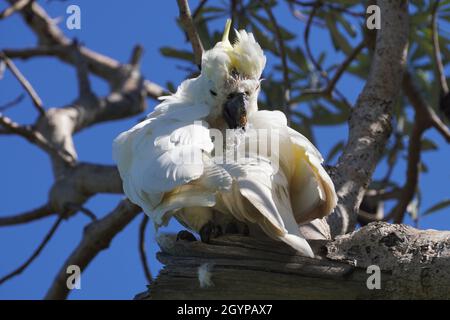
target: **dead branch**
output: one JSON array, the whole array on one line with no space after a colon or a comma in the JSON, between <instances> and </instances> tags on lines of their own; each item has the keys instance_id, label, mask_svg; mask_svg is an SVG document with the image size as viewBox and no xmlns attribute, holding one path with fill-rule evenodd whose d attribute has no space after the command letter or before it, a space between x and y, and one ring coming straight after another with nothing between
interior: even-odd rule
<instances>
[{"instance_id":1,"label":"dead branch","mask_svg":"<svg viewBox=\"0 0 450 320\"><path fill-rule=\"evenodd\" d=\"M51 300L56 300L65 299L69 292L66 283L67 279L67 275L66 271L68 266L75 265L79 267L83 272L93 259L103 250L108 248L113 238L129 224L138 214L142 209L132 204L127 200L122 200L114 210L103 218L99 220L92 222L85 227L82 240L74 250L62 266L47 293L44 299Z\"/></svg>"},{"instance_id":2,"label":"dead branch","mask_svg":"<svg viewBox=\"0 0 450 320\"><path fill-rule=\"evenodd\" d=\"M38 220L49 216L55 214L55 212L49 204L44 205L30 211L22 213L4 217L0 217L0 226L8 226L27 223L29 222Z\"/></svg>"},{"instance_id":3,"label":"dead branch","mask_svg":"<svg viewBox=\"0 0 450 320\"><path fill-rule=\"evenodd\" d=\"M61 161L68 166L73 166L75 159L69 154L58 148L50 142L37 131L32 128L28 126L22 126L5 116L0 113L0 125L12 133L19 135L23 137L33 144L39 147L43 150Z\"/></svg>"},{"instance_id":4,"label":"dead branch","mask_svg":"<svg viewBox=\"0 0 450 320\"><path fill-rule=\"evenodd\" d=\"M187 0L177 0L178 5L179 9L179 18L182 25L184 29L187 34L193 50L194 54L194 61L196 65L200 68L201 64L201 60L203 53L204 49L192 18L189 6Z\"/></svg>"},{"instance_id":5,"label":"dead branch","mask_svg":"<svg viewBox=\"0 0 450 320\"><path fill-rule=\"evenodd\" d=\"M2 52L0 52L0 57L5 63L8 68L16 78L28 94L32 100L33 104L41 115L45 114L45 110L43 108L43 104L41 99L30 83L11 60Z\"/></svg>"},{"instance_id":6,"label":"dead branch","mask_svg":"<svg viewBox=\"0 0 450 320\"><path fill-rule=\"evenodd\" d=\"M289 123L291 119L290 114L291 116L290 103L290 94L291 88L289 76L289 69L287 59L287 55L284 42L283 36L281 32L280 28L274 15L270 7L262 0L259 1L263 7L268 16L271 23L275 31L275 36L281 61L283 73L283 79L284 93L283 97L284 101L284 111Z\"/></svg>"},{"instance_id":7,"label":"dead branch","mask_svg":"<svg viewBox=\"0 0 450 320\"><path fill-rule=\"evenodd\" d=\"M146 279L148 283L151 283L153 280L150 269L148 265L148 261L146 252L145 247L145 234L149 219L147 215L144 214L144 215L139 228L139 252L140 256L141 264L143 268Z\"/></svg>"},{"instance_id":8,"label":"dead branch","mask_svg":"<svg viewBox=\"0 0 450 320\"><path fill-rule=\"evenodd\" d=\"M1 278L0 279L0 285L7 281L8 280L22 273L39 255L46 245L50 240L53 236L60 224L63 219L61 216L60 216L53 225L49 231L46 235L41 243L38 247L28 259L20 266L16 269L10 273Z\"/></svg>"},{"instance_id":9,"label":"dead branch","mask_svg":"<svg viewBox=\"0 0 450 320\"><path fill-rule=\"evenodd\" d=\"M20 0L15 3L1 12L0 13L0 20L3 19L4 19L10 16L16 12L19 11L27 5L30 1L31 0Z\"/></svg>"}]
</instances>

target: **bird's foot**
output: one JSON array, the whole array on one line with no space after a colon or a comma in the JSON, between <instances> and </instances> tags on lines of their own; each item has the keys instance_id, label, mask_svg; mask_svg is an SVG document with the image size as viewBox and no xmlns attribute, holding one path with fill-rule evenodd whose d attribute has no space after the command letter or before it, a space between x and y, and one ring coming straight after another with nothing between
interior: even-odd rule
<instances>
[{"instance_id":1,"label":"bird's foot","mask_svg":"<svg viewBox=\"0 0 450 320\"><path fill-rule=\"evenodd\" d=\"M215 238L223 234L222 229L219 225L216 225L211 221L207 223L199 230L200 237L202 242L207 243L209 243L211 239Z\"/></svg>"},{"instance_id":2,"label":"bird's foot","mask_svg":"<svg viewBox=\"0 0 450 320\"><path fill-rule=\"evenodd\" d=\"M183 231L178 232L177 236L176 241L178 241L182 240L190 242L197 241L197 240L194 235L190 232L186 230L181 230Z\"/></svg>"},{"instance_id":3,"label":"bird's foot","mask_svg":"<svg viewBox=\"0 0 450 320\"><path fill-rule=\"evenodd\" d=\"M249 234L249 229L247 225L243 223L236 221L232 221L234 222L229 222L226 226L225 230L225 234L236 234L246 236L250 235Z\"/></svg>"}]
</instances>

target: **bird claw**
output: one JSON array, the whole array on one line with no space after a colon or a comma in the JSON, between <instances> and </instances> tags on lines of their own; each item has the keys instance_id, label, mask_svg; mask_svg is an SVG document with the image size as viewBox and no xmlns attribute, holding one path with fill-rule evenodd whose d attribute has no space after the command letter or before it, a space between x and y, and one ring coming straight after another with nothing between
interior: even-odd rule
<instances>
[{"instance_id":1,"label":"bird claw","mask_svg":"<svg viewBox=\"0 0 450 320\"><path fill-rule=\"evenodd\" d=\"M236 234L244 236L248 236L249 234L249 229L247 225L243 223L235 222L229 222L226 227L225 230L225 234Z\"/></svg>"},{"instance_id":2,"label":"bird claw","mask_svg":"<svg viewBox=\"0 0 450 320\"><path fill-rule=\"evenodd\" d=\"M223 234L222 229L219 225L215 225L210 221L201 228L199 232L200 236L202 242L207 243L209 243L211 239L215 238Z\"/></svg>"},{"instance_id":3,"label":"bird claw","mask_svg":"<svg viewBox=\"0 0 450 320\"><path fill-rule=\"evenodd\" d=\"M177 236L176 241L184 240L185 241L192 242L197 241L197 240L194 235L190 232L186 230L181 230L183 231L178 232Z\"/></svg>"}]
</instances>

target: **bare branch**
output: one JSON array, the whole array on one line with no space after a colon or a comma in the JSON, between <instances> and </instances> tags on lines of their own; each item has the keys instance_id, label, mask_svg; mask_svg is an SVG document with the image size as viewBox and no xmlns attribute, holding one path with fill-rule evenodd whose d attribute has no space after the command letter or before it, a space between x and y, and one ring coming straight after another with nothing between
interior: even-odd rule
<instances>
[{"instance_id":1,"label":"bare branch","mask_svg":"<svg viewBox=\"0 0 450 320\"><path fill-rule=\"evenodd\" d=\"M304 41L308 58L313 64L316 70L320 72L323 75L327 74L323 71L323 70L319 63L316 61L312 53L309 43L309 38L312 22L313 24L314 17L317 12L318 8L321 6L321 2L314 2L313 8L312 9L308 17L308 18L304 33Z\"/></svg>"},{"instance_id":2,"label":"bare branch","mask_svg":"<svg viewBox=\"0 0 450 320\"><path fill-rule=\"evenodd\" d=\"M80 46L78 41L74 41L72 45L72 51L71 53L74 57L75 65L77 72L78 83L79 89L79 98L87 97L85 98L91 98L94 96L89 79L89 72L86 61L81 54L80 50Z\"/></svg>"},{"instance_id":3,"label":"bare branch","mask_svg":"<svg viewBox=\"0 0 450 320\"><path fill-rule=\"evenodd\" d=\"M67 165L73 167L75 159L70 155L51 144L48 140L44 137L40 133L28 126L22 126L5 116L0 113L0 125L6 129L11 132L19 135L27 139L31 143L36 145L46 152L55 157L59 159Z\"/></svg>"},{"instance_id":4,"label":"bare branch","mask_svg":"<svg viewBox=\"0 0 450 320\"><path fill-rule=\"evenodd\" d=\"M147 282L150 284L153 280L150 269L148 265L148 262L145 247L145 234L147 225L149 220L148 216L144 214L144 215L139 228L139 251L141 262Z\"/></svg>"},{"instance_id":5,"label":"bare branch","mask_svg":"<svg viewBox=\"0 0 450 320\"><path fill-rule=\"evenodd\" d=\"M0 279L0 285L7 281L8 280L20 274L35 260L46 245L53 236L60 224L63 219L62 217L59 217L46 235L41 243L38 247L28 259L19 267L10 273L1 278Z\"/></svg>"},{"instance_id":6,"label":"bare branch","mask_svg":"<svg viewBox=\"0 0 450 320\"><path fill-rule=\"evenodd\" d=\"M21 0L16 2L1 12L0 13L0 20L3 19L4 19L10 16L14 13L21 10L31 1L29 0Z\"/></svg>"},{"instance_id":7,"label":"bare branch","mask_svg":"<svg viewBox=\"0 0 450 320\"><path fill-rule=\"evenodd\" d=\"M179 18L182 25L184 29L187 34L193 50L194 54L194 61L197 66L201 67L201 60L204 49L192 18L189 6L187 0L177 0L178 5L179 9Z\"/></svg>"},{"instance_id":8,"label":"bare branch","mask_svg":"<svg viewBox=\"0 0 450 320\"><path fill-rule=\"evenodd\" d=\"M133 49L131 56L130 63L130 64L133 68L138 69L142 57L143 51L143 47L140 45L136 45Z\"/></svg>"},{"instance_id":9,"label":"bare branch","mask_svg":"<svg viewBox=\"0 0 450 320\"><path fill-rule=\"evenodd\" d=\"M0 112L3 112L10 108L15 106L19 104L25 97L25 95L26 94L22 93L21 94L11 101L8 102L0 106Z\"/></svg>"},{"instance_id":10,"label":"bare branch","mask_svg":"<svg viewBox=\"0 0 450 320\"><path fill-rule=\"evenodd\" d=\"M387 216L385 220L392 219L396 223L402 223L408 205L413 199L415 195L419 180L421 157L421 144L423 133L431 127L439 128L438 130L449 143L450 141L450 132L446 126L441 121L434 111L425 101L421 95L419 89L415 84L410 73L406 71L403 80L403 90L409 100L415 111L414 123L409 140L408 151L408 156L406 178L406 182L402 188L398 203L396 205Z\"/></svg>"},{"instance_id":11,"label":"bare branch","mask_svg":"<svg viewBox=\"0 0 450 320\"><path fill-rule=\"evenodd\" d=\"M67 277L66 269L68 265L77 265L83 271L98 254L103 250L108 248L113 238L125 228L138 214L142 209L132 204L127 200L122 200L114 210L103 218L93 222L85 227L82 240L67 259L58 273L54 281L46 294L45 299L52 300L65 299L69 293L66 283Z\"/></svg>"},{"instance_id":12,"label":"bare branch","mask_svg":"<svg viewBox=\"0 0 450 320\"><path fill-rule=\"evenodd\" d=\"M443 137L450 144L450 130L442 121L427 102L423 98L420 93L420 90L413 81L412 76L409 72L406 72L403 81L403 90L407 96L416 113L420 115L420 118L424 123L427 127L434 127Z\"/></svg>"},{"instance_id":13,"label":"bare branch","mask_svg":"<svg viewBox=\"0 0 450 320\"><path fill-rule=\"evenodd\" d=\"M5 63L8 68L13 74L31 98L35 107L40 114L41 115L45 114L45 110L43 108L42 100L29 82L12 61L2 52L0 52L0 59L2 59Z\"/></svg>"},{"instance_id":14,"label":"bare branch","mask_svg":"<svg viewBox=\"0 0 450 320\"><path fill-rule=\"evenodd\" d=\"M432 34L433 44L433 51L434 61L436 68L436 78L440 86L441 90L441 95L446 95L449 91L449 90L444 71L444 66L442 60L439 41L438 24L438 11L440 0L435 0L432 10L431 14L432 18L431 23Z\"/></svg>"},{"instance_id":15,"label":"bare branch","mask_svg":"<svg viewBox=\"0 0 450 320\"><path fill-rule=\"evenodd\" d=\"M393 218L395 223L402 223L408 205L414 197L418 183L420 170L421 146L422 134L426 131L427 127L416 112L415 120L410 138L409 137L407 170L407 177L405 185L403 186L400 198L397 204L388 216Z\"/></svg>"},{"instance_id":16,"label":"bare branch","mask_svg":"<svg viewBox=\"0 0 450 320\"><path fill-rule=\"evenodd\" d=\"M288 124L291 120L290 116L291 112L290 107L290 94L291 88L289 76L289 70L286 51L283 36L281 32L280 28L274 15L270 7L262 0L260 0L260 3L264 8L275 31L276 40L278 45L278 49L282 65L283 75L284 97L284 111L288 120Z\"/></svg>"},{"instance_id":17,"label":"bare branch","mask_svg":"<svg viewBox=\"0 0 450 320\"><path fill-rule=\"evenodd\" d=\"M27 223L33 221L41 219L47 217L56 213L53 209L48 203L42 206L27 212L14 215L10 216L0 217L0 226L8 226Z\"/></svg>"},{"instance_id":18,"label":"bare branch","mask_svg":"<svg viewBox=\"0 0 450 320\"><path fill-rule=\"evenodd\" d=\"M25 7L21 12L23 18L37 36L39 40L39 45L37 48L19 49L11 49L5 50L5 53L10 54L10 57L15 57L25 59L39 55L48 55L55 56L67 63L75 64L74 56L69 54L72 41L66 37L58 27L52 20L38 3L32 2L30 5ZM89 68L89 71L109 82L112 87L114 88L123 83L123 71L122 64L111 58L91 50L85 47L80 47L80 53ZM158 85L145 79L145 93L150 97L156 99L167 91ZM15 3L15 0L7 0L11 3Z\"/></svg>"},{"instance_id":19,"label":"bare branch","mask_svg":"<svg viewBox=\"0 0 450 320\"><path fill-rule=\"evenodd\" d=\"M200 1L197 7L194 11L192 15L192 19L195 20L202 9L206 4L208 0L200 0Z\"/></svg>"},{"instance_id":20,"label":"bare branch","mask_svg":"<svg viewBox=\"0 0 450 320\"><path fill-rule=\"evenodd\" d=\"M326 95L331 96L335 88L337 83L340 79L343 74L362 50L365 46L365 42L364 40L359 44L353 50L340 65L330 80L329 79L326 87L322 89L312 90L304 90L301 94L315 94ZM325 75L325 78L328 79L328 75Z\"/></svg>"}]
</instances>

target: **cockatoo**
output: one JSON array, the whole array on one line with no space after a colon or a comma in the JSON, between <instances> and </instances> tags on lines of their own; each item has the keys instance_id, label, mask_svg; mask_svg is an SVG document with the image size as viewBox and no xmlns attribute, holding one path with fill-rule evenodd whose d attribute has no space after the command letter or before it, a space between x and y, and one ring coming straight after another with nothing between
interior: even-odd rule
<instances>
[{"instance_id":1,"label":"cockatoo","mask_svg":"<svg viewBox=\"0 0 450 320\"><path fill-rule=\"evenodd\" d=\"M320 153L307 138L287 125L287 120L283 112L258 110L257 100L260 89L260 78L266 62L266 57L252 34L242 30L236 31L236 41L232 45L229 40L230 21L228 19L222 41L203 54L200 76L183 81L174 95L163 97L162 101L146 119L120 135L113 141L113 155L118 167L126 196L143 210L153 221L156 227L166 225L172 216L189 229L199 233L204 241L224 230L235 230L232 223L237 220L240 225L248 226L251 235L256 229L274 239L283 241L305 256L314 257L311 248L299 230L299 225L330 214L335 207L337 198L332 181L322 166L323 159ZM269 140L276 142L266 148L266 153L247 148L253 142L263 146ZM260 132L270 132L264 137ZM245 151L236 154L237 149Z\"/></svg>"}]
</instances>

